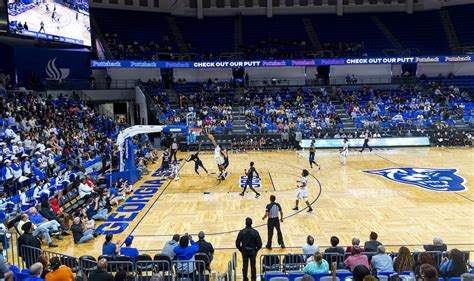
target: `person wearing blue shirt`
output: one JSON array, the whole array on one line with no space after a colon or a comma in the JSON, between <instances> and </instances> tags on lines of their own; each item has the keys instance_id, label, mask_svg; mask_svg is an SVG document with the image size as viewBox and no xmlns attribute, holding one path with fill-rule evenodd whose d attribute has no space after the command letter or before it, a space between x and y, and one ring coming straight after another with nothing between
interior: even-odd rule
<instances>
[{"instance_id":1,"label":"person wearing blue shirt","mask_svg":"<svg viewBox=\"0 0 474 281\"><path fill-rule=\"evenodd\" d=\"M392 258L385 253L385 248L382 244L377 247L377 254L372 257L371 262L371 266L374 271L375 269L377 273L384 272L393 272L394 270Z\"/></svg>"},{"instance_id":2,"label":"person wearing blue shirt","mask_svg":"<svg viewBox=\"0 0 474 281\"><path fill-rule=\"evenodd\" d=\"M177 260L182 261L195 261L195 255L199 250L199 246L193 241L191 236L186 234L181 237L178 245L174 248L174 252L176 255ZM194 272L194 263L177 263L177 272L187 274Z\"/></svg>"},{"instance_id":3,"label":"person wearing blue shirt","mask_svg":"<svg viewBox=\"0 0 474 281\"><path fill-rule=\"evenodd\" d=\"M35 177L39 180L43 180L45 179L45 175L41 169L39 168L39 164L35 164L32 168L33 173Z\"/></svg>"},{"instance_id":4,"label":"person wearing blue shirt","mask_svg":"<svg viewBox=\"0 0 474 281\"><path fill-rule=\"evenodd\" d=\"M61 236L60 238L59 232L60 224L55 220L47 221L42 215L38 213L37 209L34 207L29 208L29 213L28 217L31 222L39 228L43 228L53 232L57 234L56 237L57 240L63 240Z\"/></svg>"},{"instance_id":5,"label":"person wearing blue shirt","mask_svg":"<svg viewBox=\"0 0 474 281\"><path fill-rule=\"evenodd\" d=\"M125 247L122 247L120 250L120 254L126 256L131 257L134 262L136 258L139 254L138 250L135 248L131 247L134 237L131 235L127 237L124 242L125 243Z\"/></svg>"},{"instance_id":6,"label":"person wearing blue shirt","mask_svg":"<svg viewBox=\"0 0 474 281\"><path fill-rule=\"evenodd\" d=\"M102 255L110 256L115 257L119 252L118 246L116 246L121 244L120 240L115 243L112 242L113 236L113 234L107 234L105 238L106 239L103 245L102 250Z\"/></svg>"},{"instance_id":7,"label":"person wearing blue shirt","mask_svg":"<svg viewBox=\"0 0 474 281\"><path fill-rule=\"evenodd\" d=\"M32 264L29 269L29 276L26 278L22 280L27 281L41 281L46 280L40 277L43 271L43 266L41 263L37 262L37 263Z\"/></svg>"}]
</instances>

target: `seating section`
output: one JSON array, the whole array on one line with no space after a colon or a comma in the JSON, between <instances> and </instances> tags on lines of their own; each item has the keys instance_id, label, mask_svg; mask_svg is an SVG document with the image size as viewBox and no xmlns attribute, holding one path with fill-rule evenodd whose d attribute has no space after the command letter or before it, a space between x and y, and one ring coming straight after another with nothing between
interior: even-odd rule
<instances>
[{"instance_id":1,"label":"seating section","mask_svg":"<svg viewBox=\"0 0 474 281\"><path fill-rule=\"evenodd\" d=\"M471 5L466 5L452 6L448 8L449 13L459 40L462 47L463 46L474 46L474 30L471 26L472 22L472 16L474 13L474 4L469 4Z\"/></svg>"},{"instance_id":2,"label":"seating section","mask_svg":"<svg viewBox=\"0 0 474 281\"><path fill-rule=\"evenodd\" d=\"M326 48L335 50L336 55L340 57L349 56L360 56L364 54L367 54L371 56L383 56L383 49L389 48L393 48L384 35L372 21L369 14L345 14L344 16L328 15L315 15L311 16L311 20L318 36L324 47L325 43L329 43L331 46L340 42L343 43L363 42L363 48L355 52L348 52L338 48Z\"/></svg>"},{"instance_id":3,"label":"seating section","mask_svg":"<svg viewBox=\"0 0 474 281\"><path fill-rule=\"evenodd\" d=\"M425 11L411 14L401 13L384 13L379 15L380 19L399 41L404 48L415 48L420 50L420 54L429 55L438 55L449 54L450 52L447 39L442 24L439 11Z\"/></svg>"},{"instance_id":4,"label":"seating section","mask_svg":"<svg viewBox=\"0 0 474 281\"><path fill-rule=\"evenodd\" d=\"M202 19L198 19L194 17L175 17L175 21L180 29L186 43L190 44L190 52L202 54L209 58L209 53L212 53L215 58L218 58L218 53L233 52L234 35L233 18L231 17L206 17Z\"/></svg>"}]
</instances>

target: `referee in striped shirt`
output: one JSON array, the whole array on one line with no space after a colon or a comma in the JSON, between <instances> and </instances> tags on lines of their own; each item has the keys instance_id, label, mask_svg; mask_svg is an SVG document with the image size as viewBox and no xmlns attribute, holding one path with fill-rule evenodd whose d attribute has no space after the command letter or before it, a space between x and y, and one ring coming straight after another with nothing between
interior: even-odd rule
<instances>
[{"instance_id":1,"label":"referee in striped shirt","mask_svg":"<svg viewBox=\"0 0 474 281\"><path fill-rule=\"evenodd\" d=\"M280 204L275 202L276 198L274 195L271 195L270 198L271 203L266 206L266 213L262 219L264 220L268 218L267 224L268 234L268 238L266 246L266 249L272 250L271 249L274 227L277 231L278 243L282 248L286 248L283 241L283 237L280 226L280 222L283 222L283 213ZM280 214L280 219L279 217Z\"/></svg>"}]
</instances>

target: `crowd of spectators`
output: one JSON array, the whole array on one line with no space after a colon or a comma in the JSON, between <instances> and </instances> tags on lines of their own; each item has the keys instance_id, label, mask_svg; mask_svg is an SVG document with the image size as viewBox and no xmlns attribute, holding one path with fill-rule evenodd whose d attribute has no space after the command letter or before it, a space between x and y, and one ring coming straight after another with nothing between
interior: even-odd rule
<instances>
[{"instance_id":1,"label":"crowd of spectators","mask_svg":"<svg viewBox=\"0 0 474 281\"><path fill-rule=\"evenodd\" d=\"M388 253L382 243L378 239L377 233L371 232L368 240L361 247L359 238L352 238L352 245L346 248L339 246L339 240L337 236L332 236L330 239L331 246L321 253L312 236L308 236L307 240L307 244L302 247L303 254L307 257L306 264L303 270L307 275L327 273L339 269L347 269L353 274L353 280L366 280L365 276L372 276L376 277L380 274L398 273L400 275L409 275L413 276L418 280L432 280L437 281L439 277L447 278L460 276L467 273L471 270L464 253L457 249L452 249L448 252L447 246L440 237L433 238L433 244L424 245L424 251L417 251L411 252L407 246L401 246L397 252ZM430 279L425 279L427 270Z\"/></svg>"},{"instance_id":2,"label":"crowd of spectators","mask_svg":"<svg viewBox=\"0 0 474 281\"><path fill-rule=\"evenodd\" d=\"M428 127L432 127L436 123L444 122L450 125L453 125L463 120L470 120L474 114L473 105L470 101L468 92L464 91L462 92L455 86L446 88L413 86L407 87L401 86L398 88L367 88L341 89L338 94L343 101L348 114L359 128L383 129L396 129L400 127L412 130L421 131Z\"/></svg>"},{"instance_id":3,"label":"crowd of spectators","mask_svg":"<svg viewBox=\"0 0 474 281\"><path fill-rule=\"evenodd\" d=\"M304 53L312 51L311 44L304 41L291 41L275 38L266 38L255 44L247 46L239 46L244 52L245 58L250 59L297 59L304 58Z\"/></svg>"},{"instance_id":4,"label":"crowd of spectators","mask_svg":"<svg viewBox=\"0 0 474 281\"><path fill-rule=\"evenodd\" d=\"M282 89L278 92L265 92L262 88L258 88L246 93L244 104L244 111L246 118L246 128L249 133L284 132L304 131L307 136L321 132L343 128L342 127L341 119L335 111L335 106L330 100L327 92L324 88L315 90L311 89L304 89L300 88L295 91L290 91L290 89Z\"/></svg>"}]
</instances>

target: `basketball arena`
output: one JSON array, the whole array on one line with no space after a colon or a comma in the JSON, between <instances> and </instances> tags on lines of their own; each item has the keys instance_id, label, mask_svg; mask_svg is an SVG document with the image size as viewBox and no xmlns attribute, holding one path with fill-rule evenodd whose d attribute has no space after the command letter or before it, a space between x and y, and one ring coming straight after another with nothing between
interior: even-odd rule
<instances>
[{"instance_id":1,"label":"basketball arena","mask_svg":"<svg viewBox=\"0 0 474 281\"><path fill-rule=\"evenodd\" d=\"M227 280L310 281L448 281L473 280L474 243L474 149L474 33L472 27L474 3L463 0L346 0L182 0L0 1L0 92L1 96L0 139L0 206L1 232L0 279L36 281L81 280L186 281Z\"/></svg>"}]
</instances>

